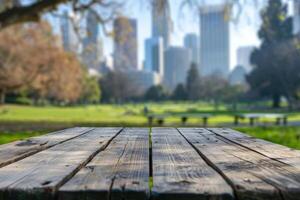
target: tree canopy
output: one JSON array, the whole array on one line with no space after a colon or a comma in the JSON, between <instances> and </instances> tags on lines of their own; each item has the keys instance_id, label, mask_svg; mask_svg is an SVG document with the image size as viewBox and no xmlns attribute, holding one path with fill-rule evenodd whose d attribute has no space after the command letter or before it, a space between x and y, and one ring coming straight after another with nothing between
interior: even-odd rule
<instances>
[{"instance_id":1,"label":"tree canopy","mask_svg":"<svg viewBox=\"0 0 300 200\"><path fill-rule=\"evenodd\" d=\"M288 16L287 5L280 0L269 0L266 8L261 12L262 24L260 29L258 35L262 42L260 47L253 52L251 56L251 61L255 67L251 74L247 78L252 90L257 92L262 96L271 97L273 100L273 107L280 107L280 99L283 95L291 104L296 94L300 82L299 79L299 67L297 67L299 60L299 42L297 38L294 38L292 31L293 27L291 17Z\"/></svg>"}]
</instances>

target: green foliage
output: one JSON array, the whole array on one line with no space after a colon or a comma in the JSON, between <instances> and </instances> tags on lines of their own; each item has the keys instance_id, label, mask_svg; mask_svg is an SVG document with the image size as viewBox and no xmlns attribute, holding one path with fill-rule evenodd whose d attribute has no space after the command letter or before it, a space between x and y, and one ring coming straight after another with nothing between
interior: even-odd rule
<instances>
[{"instance_id":1,"label":"green foliage","mask_svg":"<svg viewBox=\"0 0 300 200\"><path fill-rule=\"evenodd\" d=\"M189 100L197 100L201 98L201 82L199 74L197 67L198 66L194 63L193 62L190 69L188 72L186 83L186 88Z\"/></svg>"},{"instance_id":2,"label":"green foliage","mask_svg":"<svg viewBox=\"0 0 300 200\"><path fill-rule=\"evenodd\" d=\"M261 14L262 22L263 20L262 25L258 33L259 38L263 41L262 46L267 46L273 44L271 43L275 43L289 39L293 36L292 31L293 28L292 23L292 18L288 16L288 8L287 4L283 4L281 0L269 0L266 8L262 10Z\"/></svg>"},{"instance_id":3,"label":"green foliage","mask_svg":"<svg viewBox=\"0 0 300 200\"><path fill-rule=\"evenodd\" d=\"M287 5L282 3L281 0L269 0L268 6L262 11L261 16L263 22L258 34L259 37L262 41L260 48L254 51L251 56L251 61L256 67L247 78L253 92L263 96L271 97L273 100L273 107L280 107L280 97L285 96L291 105L295 92L296 92L300 82L299 75L300 71L298 66L300 62L299 58L300 54L295 41L293 40L292 29L292 19L287 14Z\"/></svg>"},{"instance_id":4,"label":"green foliage","mask_svg":"<svg viewBox=\"0 0 300 200\"><path fill-rule=\"evenodd\" d=\"M86 104L92 104L99 103L100 101L101 95L101 91L98 82L98 78L96 77L89 77L87 74L84 79L83 87L80 101Z\"/></svg>"},{"instance_id":5,"label":"green foliage","mask_svg":"<svg viewBox=\"0 0 300 200\"><path fill-rule=\"evenodd\" d=\"M187 100L187 92L185 88L184 84L178 84L174 91L173 92L172 96L172 100L179 101Z\"/></svg>"},{"instance_id":6,"label":"green foliage","mask_svg":"<svg viewBox=\"0 0 300 200\"><path fill-rule=\"evenodd\" d=\"M127 101L139 95L138 87L133 81L129 79L128 75L121 72L116 71L114 72L110 72L105 75L101 80L100 83L102 94L102 101L106 103L122 103Z\"/></svg>"},{"instance_id":7,"label":"green foliage","mask_svg":"<svg viewBox=\"0 0 300 200\"><path fill-rule=\"evenodd\" d=\"M168 97L168 95L166 91L163 87L164 86L158 85L157 86L153 86L149 88L146 92L144 96L144 99L148 101L162 101L167 99Z\"/></svg>"}]
</instances>

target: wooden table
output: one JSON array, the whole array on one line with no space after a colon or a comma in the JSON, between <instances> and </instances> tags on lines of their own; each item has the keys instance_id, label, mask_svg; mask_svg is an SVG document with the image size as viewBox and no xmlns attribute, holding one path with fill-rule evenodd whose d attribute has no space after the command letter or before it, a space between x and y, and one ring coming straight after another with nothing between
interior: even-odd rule
<instances>
[{"instance_id":1,"label":"wooden table","mask_svg":"<svg viewBox=\"0 0 300 200\"><path fill-rule=\"evenodd\" d=\"M288 117L289 116L285 114L269 113L252 113L250 114L238 114L234 116L235 120L234 119L234 124L237 125L239 124L239 119L249 119L249 125L252 126L256 123L254 122L258 120L261 118L271 119L275 119L276 120L275 124L278 125L280 125L282 123L283 125L287 125Z\"/></svg>"},{"instance_id":2,"label":"wooden table","mask_svg":"<svg viewBox=\"0 0 300 200\"><path fill-rule=\"evenodd\" d=\"M295 150L251 137L230 129L180 128L120 128L72 128L46 135L12 143L0 146L0 199L23 200L47 199L64 200L146 200L150 199L159 200L239 199L257 199L300 200L300 152Z\"/></svg>"}]
</instances>

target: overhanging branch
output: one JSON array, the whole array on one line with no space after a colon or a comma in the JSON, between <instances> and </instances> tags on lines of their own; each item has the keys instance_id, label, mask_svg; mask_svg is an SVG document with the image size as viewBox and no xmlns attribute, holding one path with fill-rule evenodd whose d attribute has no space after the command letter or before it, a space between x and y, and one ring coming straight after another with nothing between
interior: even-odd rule
<instances>
[{"instance_id":1,"label":"overhanging branch","mask_svg":"<svg viewBox=\"0 0 300 200\"><path fill-rule=\"evenodd\" d=\"M30 5L17 7L10 8L1 12L0 15L0 29L2 29L9 26L14 24L27 22L38 21L42 13L55 9L59 4L64 3L69 1L71 0L41 0L43 1L38 1Z\"/></svg>"}]
</instances>

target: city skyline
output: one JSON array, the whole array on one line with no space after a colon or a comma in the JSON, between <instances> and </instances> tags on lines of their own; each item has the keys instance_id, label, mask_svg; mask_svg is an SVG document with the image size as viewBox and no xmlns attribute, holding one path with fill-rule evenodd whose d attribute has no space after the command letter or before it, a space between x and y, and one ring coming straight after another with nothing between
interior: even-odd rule
<instances>
[{"instance_id":1,"label":"city skyline","mask_svg":"<svg viewBox=\"0 0 300 200\"><path fill-rule=\"evenodd\" d=\"M249 6L245 6L242 13L237 20L230 20L230 27L231 34L230 41L230 69L232 70L237 64L237 51L239 47L246 46L258 46L260 42L257 36L257 32L261 22L258 11L263 7L261 3L258 7ZM145 39L152 37L151 22L151 12L150 5L142 5L130 0L126 4L126 8L123 9L124 15L137 20L138 48L138 63L140 70L145 60L144 56L145 54ZM173 28L174 30L171 37L171 46L184 46L183 41L186 34L192 33L199 34L198 26L199 22L195 12L191 12L190 10L182 16L180 5L181 0L173 0L170 5L171 15L173 22ZM113 38L110 37L104 34L102 29L100 26L100 35L103 39L103 54L108 62L108 63L112 63L113 46ZM60 34L59 26L57 26L59 19L47 16L54 28L54 32ZM290 6L289 13L290 15L294 13L294 8L292 3L290 0L289 5ZM222 0L216 0L211 2L209 3L218 2ZM66 9L66 7L60 9Z\"/></svg>"},{"instance_id":2,"label":"city skyline","mask_svg":"<svg viewBox=\"0 0 300 200\"><path fill-rule=\"evenodd\" d=\"M250 7L240 16L239 22L237 23L230 21L231 40L230 57L231 62L230 65L231 69L236 66L237 62L236 53L237 49L242 46L258 46L260 42L257 37L257 31L259 27L260 23L259 15L254 8ZM179 17L181 16L180 5L180 0L172 0L172 3L170 4L171 16L173 23L173 32L171 36L171 46L184 47L184 37L190 33L199 35L199 25L198 14L193 12L184 13L184 17ZM142 65L145 60L145 40L152 37L152 29L151 10L148 6L141 7L133 3L129 4L125 14L133 18L137 19L138 33L138 46L139 68L141 69ZM111 41L113 41L109 38L104 41L105 49L105 55L110 56L113 51L111 47ZM258 22L249 22L249 18L258 18ZM192 13L196 16L191 16Z\"/></svg>"}]
</instances>

